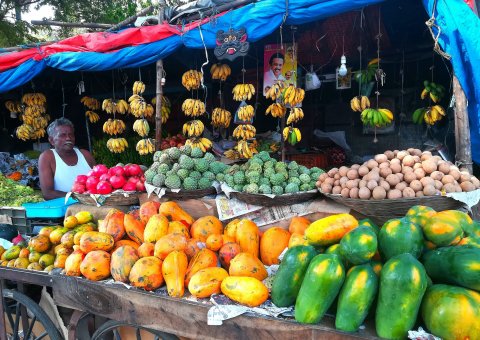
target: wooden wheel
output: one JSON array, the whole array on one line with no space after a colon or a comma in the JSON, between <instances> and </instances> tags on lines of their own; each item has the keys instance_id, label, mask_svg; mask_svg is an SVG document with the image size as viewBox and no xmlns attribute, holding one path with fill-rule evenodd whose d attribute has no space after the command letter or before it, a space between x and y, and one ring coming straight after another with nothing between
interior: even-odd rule
<instances>
[{"instance_id":1,"label":"wooden wheel","mask_svg":"<svg viewBox=\"0 0 480 340\"><path fill-rule=\"evenodd\" d=\"M141 326L129 324L124 322L120 322L113 320L111 320L106 322L96 330L92 336L91 340L98 340L115 339L113 340L132 339L133 336L135 336L137 340L141 340L143 336L157 340L178 340L178 337L172 334L167 333L160 331L149 329Z\"/></svg>"}]
</instances>

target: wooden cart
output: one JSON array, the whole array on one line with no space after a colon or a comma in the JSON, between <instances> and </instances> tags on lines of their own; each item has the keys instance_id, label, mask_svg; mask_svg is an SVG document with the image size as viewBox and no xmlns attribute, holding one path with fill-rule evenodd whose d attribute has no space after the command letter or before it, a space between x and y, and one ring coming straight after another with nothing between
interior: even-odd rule
<instances>
[{"instance_id":1,"label":"wooden cart","mask_svg":"<svg viewBox=\"0 0 480 340\"><path fill-rule=\"evenodd\" d=\"M51 339L63 338L56 329L52 330L48 320L39 320L47 316L38 311L42 309L34 302L23 294L26 284L50 287L53 294L53 299L56 305L74 310L68 327L70 339L83 339L78 334L77 324L79 320L89 314L105 317L112 320L106 323L93 334L92 339L102 339L105 332L112 331L122 325L131 325L137 329L149 329L156 338L170 339L176 336L198 339L330 339L376 339L375 333L370 327L355 334L342 333L334 329L333 318L325 317L319 325L303 325L291 320L245 314L225 321L222 326L207 326L207 315L210 305L156 294L133 288L129 289L121 285L90 281L83 278L60 275L3 267L0 271L0 279L3 283L7 280L16 284L18 290L3 289L3 303L0 307L0 312L6 315L6 319L0 318L0 338L5 338L5 326L12 328L21 323L26 330L33 327L32 323L41 322Z\"/></svg>"}]
</instances>

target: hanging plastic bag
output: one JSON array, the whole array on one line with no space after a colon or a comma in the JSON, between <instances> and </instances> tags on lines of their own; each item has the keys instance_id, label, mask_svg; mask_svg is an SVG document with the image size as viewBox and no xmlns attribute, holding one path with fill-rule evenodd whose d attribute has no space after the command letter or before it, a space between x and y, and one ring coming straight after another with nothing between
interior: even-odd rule
<instances>
[{"instance_id":1,"label":"hanging plastic bag","mask_svg":"<svg viewBox=\"0 0 480 340\"><path fill-rule=\"evenodd\" d=\"M320 88L321 84L321 82L319 78L316 73L312 71L313 72L310 72L306 73L305 78L305 89L306 91L313 90Z\"/></svg>"}]
</instances>

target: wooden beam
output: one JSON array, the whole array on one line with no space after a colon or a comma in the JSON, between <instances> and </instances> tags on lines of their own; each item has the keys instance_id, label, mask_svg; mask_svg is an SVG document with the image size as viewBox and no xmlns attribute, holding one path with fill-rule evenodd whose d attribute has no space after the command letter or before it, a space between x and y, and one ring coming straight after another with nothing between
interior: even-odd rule
<instances>
[{"instance_id":1,"label":"wooden beam","mask_svg":"<svg viewBox=\"0 0 480 340\"><path fill-rule=\"evenodd\" d=\"M460 167L467 168L470 173L473 174L472 159L471 146L469 122L466 96L455 74L453 77L453 91L455 98L455 131L456 153L455 158L456 162L460 163Z\"/></svg>"},{"instance_id":2,"label":"wooden beam","mask_svg":"<svg viewBox=\"0 0 480 340\"><path fill-rule=\"evenodd\" d=\"M34 25L54 26L67 27L79 27L83 28L102 29L107 29L113 26L112 24L93 23L73 22L66 22L47 20L31 20L31 24Z\"/></svg>"},{"instance_id":3,"label":"wooden beam","mask_svg":"<svg viewBox=\"0 0 480 340\"><path fill-rule=\"evenodd\" d=\"M163 60L159 59L156 63L156 105L155 128L155 150L159 152L162 138L162 121L163 89L162 80L164 75ZM164 20L166 4L164 0L159 0L158 24L162 24Z\"/></svg>"},{"instance_id":4,"label":"wooden beam","mask_svg":"<svg viewBox=\"0 0 480 340\"><path fill-rule=\"evenodd\" d=\"M256 0L236 0L228 3L206 9L199 9L192 14L186 16L183 20L187 22L191 22L203 18L207 17L215 13L221 13L237 7L245 6L251 3L256 2ZM182 17L181 12L169 20L170 23Z\"/></svg>"},{"instance_id":5,"label":"wooden beam","mask_svg":"<svg viewBox=\"0 0 480 340\"><path fill-rule=\"evenodd\" d=\"M142 10L134 15L127 18L121 22L109 28L107 31L114 31L119 29L133 22L139 17L148 14L154 10L154 6L150 6Z\"/></svg>"}]
</instances>

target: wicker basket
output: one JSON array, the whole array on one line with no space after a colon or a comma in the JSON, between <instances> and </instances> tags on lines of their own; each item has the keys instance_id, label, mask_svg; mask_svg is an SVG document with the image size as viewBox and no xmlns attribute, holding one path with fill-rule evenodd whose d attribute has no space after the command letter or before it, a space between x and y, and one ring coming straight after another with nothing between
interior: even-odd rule
<instances>
[{"instance_id":1,"label":"wicker basket","mask_svg":"<svg viewBox=\"0 0 480 340\"><path fill-rule=\"evenodd\" d=\"M366 216L386 218L388 216L392 218L404 216L411 207L415 205L423 205L431 207L437 211L448 210L453 210L463 208L464 204L452 198L443 196L433 196L413 198L390 199L378 200L368 200L345 198L340 195L328 194L323 194L326 196L337 202L349 207L354 210Z\"/></svg>"},{"instance_id":2,"label":"wicker basket","mask_svg":"<svg viewBox=\"0 0 480 340\"><path fill-rule=\"evenodd\" d=\"M276 196L272 198L268 196L260 194L252 194L240 192L231 192L230 196L237 199L248 203L249 204L261 206L268 206L266 207L281 205L290 205L304 202L315 198L320 195L317 190L312 190L312 191L296 193L294 194L285 194Z\"/></svg>"},{"instance_id":3,"label":"wicker basket","mask_svg":"<svg viewBox=\"0 0 480 340\"><path fill-rule=\"evenodd\" d=\"M175 200L180 200L196 199L211 195L213 195L217 193L216 189L213 187L209 187L211 188L196 190L181 190L178 192L173 192L169 189L167 189L165 193L162 197Z\"/></svg>"},{"instance_id":4,"label":"wicker basket","mask_svg":"<svg viewBox=\"0 0 480 340\"><path fill-rule=\"evenodd\" d=\"M97 200L93 199L90 194L84 194L72 193L72 197L79 201L81 203L87 205L91 205L98 206L96 205L105 206L123 206L136 205L139 203L138 194L140 193L134 192L130 192L126 193L122 192L116 192L111 194L105 195L95 195L98 196Z\"/></svg>"}]
</instances>

